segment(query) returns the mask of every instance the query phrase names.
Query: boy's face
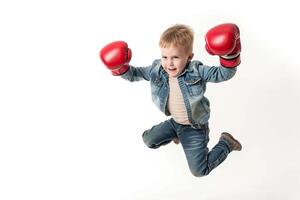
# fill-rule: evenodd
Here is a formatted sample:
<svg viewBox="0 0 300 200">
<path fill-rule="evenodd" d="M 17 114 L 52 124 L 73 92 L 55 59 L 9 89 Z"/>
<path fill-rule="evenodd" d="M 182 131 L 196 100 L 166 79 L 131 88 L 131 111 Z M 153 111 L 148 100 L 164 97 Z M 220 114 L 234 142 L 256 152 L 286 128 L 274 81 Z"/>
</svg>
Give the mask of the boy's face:
<svg viewBox="0 0 300 200">
<path fill-rule="evenodd" d="M 193 53 L 187 53 L 183 47 L 177 47 L 173 45 L 168 46 L 170 47 L 161 48 L 161 57 L 162 65 L 165 71 L 172 77 L 176 77 L 181 74 L 184 70 L 188 61 L 192 59 L 193 55 Z"/>
</svg>

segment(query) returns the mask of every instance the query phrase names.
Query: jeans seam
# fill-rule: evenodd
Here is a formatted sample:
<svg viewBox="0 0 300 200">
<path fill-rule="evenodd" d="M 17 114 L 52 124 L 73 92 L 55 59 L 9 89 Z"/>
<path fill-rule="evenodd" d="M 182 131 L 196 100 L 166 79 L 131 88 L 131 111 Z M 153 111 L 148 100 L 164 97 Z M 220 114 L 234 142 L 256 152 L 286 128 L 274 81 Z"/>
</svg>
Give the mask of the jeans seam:
<svg viewBox="0 0 300 200">
<path fill-rule="evenodd" d="M 220 156 L 219 158 L 218 158 L 214 161 L 210 163 L 208 167 L 209 167 L 210 170 L 212 170 L 216 167 L 222 162 L 224 161 L 227 156 L 227 155 L 224 151 Z"/>
</svg>

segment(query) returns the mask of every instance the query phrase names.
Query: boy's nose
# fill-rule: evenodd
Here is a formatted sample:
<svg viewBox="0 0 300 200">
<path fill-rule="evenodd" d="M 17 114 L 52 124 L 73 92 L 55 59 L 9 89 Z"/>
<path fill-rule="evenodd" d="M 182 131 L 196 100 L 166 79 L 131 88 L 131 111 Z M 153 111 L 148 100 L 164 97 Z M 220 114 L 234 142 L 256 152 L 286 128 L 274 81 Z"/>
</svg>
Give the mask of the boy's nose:
<svg viewBox="0 0 300 200">
<path fill-rule="evenodd" d="M 168 66 L 173 66 L 173 61 L 174 60 L 170 59 L 168 61 Z"/>
</svg>

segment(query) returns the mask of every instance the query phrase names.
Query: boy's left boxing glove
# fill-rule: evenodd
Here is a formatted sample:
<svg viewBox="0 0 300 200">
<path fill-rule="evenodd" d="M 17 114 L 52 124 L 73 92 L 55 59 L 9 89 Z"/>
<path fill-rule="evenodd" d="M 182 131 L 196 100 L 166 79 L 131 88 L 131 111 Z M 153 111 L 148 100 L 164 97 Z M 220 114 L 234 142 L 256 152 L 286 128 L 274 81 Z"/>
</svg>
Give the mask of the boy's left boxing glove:
<svg viewBox="0 0 300 200">
<path fill-rule="evenodd" d="M 216 55 L 220 56 L 220 62 L 222 66 L 227 67 L 235 67 L 239 65 L 241 61 L 240 58 L 241 47 L 240 38 L 240 34 L 238 26 L 234 24 L 230 23 L 224 23 L 226 24 L 221 24 L 210 29 L 205 36 L 206 46 L 205 46 L 208 53 L 212 55 Z"/>
<path fill-rule="evenodd" d="M 105 66 L 110 70 L 111 70 L 112 74 L 118 76 L 123 74 L 127 72 L 129 68 L 129 66 L 128 65 L 131 59 L 131 54 L 132 56 L 131 50 L 128 46 L 126 42 L 122 41 L 117 41 L 110 43 L 103 47 L 100 52 L 100 57 Z"/>
</svg>

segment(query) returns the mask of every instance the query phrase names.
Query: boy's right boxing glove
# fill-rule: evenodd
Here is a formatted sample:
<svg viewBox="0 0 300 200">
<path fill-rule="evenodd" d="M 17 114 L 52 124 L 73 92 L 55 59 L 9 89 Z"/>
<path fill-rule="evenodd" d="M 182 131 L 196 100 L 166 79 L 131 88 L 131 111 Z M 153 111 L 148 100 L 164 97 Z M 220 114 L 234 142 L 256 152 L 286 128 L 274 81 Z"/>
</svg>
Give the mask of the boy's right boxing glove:
<svg viewBox="0 0 300 200">
<path fill-rule="evenodd" d="M 224 23 L 226 24 L 221 24 L 214 27 L 209 30 L 205 36 L 206 46 L 205 46 L 208 53 L 212 55 L 216 55 L 220 56 L 220 62 L 222 66 L 227 67 L 235 67 L 239 65 L 241 61 L 240 58 L 241 47 L 240 38 L 240 34 L 238 26 L 232 23 Z"/>
<path fill-rule="evenodd" d="M 110 43 L 103 47 L 100 52 L 100 58 L 106 67 L 110 70 L 111 70 L 112 74 L 118 76 L 123 74 L 127 72 L 129 68 L 129 66 L 128 65 L 131 59 L 131 54 L 132 56 L 131 50 L 128 46 L 126 42 L 122 41 L 117 41 Z"/>
</svg>

